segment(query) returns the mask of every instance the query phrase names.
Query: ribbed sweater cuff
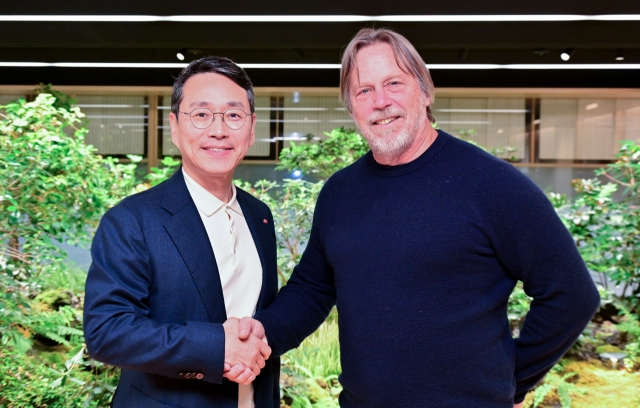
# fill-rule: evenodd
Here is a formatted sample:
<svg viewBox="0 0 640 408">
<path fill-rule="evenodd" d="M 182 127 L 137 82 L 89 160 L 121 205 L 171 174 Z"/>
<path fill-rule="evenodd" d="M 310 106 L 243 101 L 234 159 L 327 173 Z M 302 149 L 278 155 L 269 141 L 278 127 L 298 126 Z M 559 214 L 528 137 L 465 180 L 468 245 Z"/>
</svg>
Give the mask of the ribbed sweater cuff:
<svg viewBox="0 0 640 408">
<path fill-rule="evenodd" d="M 260 310 L 252 317 L 261 322 L 265 330 L 268 343 L 272 350 L 272 357 L 278 357 L 280 356 L 290 349 L 296 347 L 299 342 L 294 331 L 276 314 L 267 310 Z"/>
</svg>

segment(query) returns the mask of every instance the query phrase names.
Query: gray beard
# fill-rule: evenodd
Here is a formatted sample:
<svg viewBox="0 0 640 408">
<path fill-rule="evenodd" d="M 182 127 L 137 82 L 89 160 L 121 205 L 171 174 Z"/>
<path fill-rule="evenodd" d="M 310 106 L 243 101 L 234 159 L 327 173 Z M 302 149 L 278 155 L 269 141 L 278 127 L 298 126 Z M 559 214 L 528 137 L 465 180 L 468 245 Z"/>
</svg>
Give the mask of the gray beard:
<svg viewBox="0 0 640 408">
<path fill-rule="evenodd" d="M 406 112 L 393 109 L 388 109 L 376 115 L 372 115 L 365 123 L 363 127 L 356 122 L 360 132 L 367 141 L 372 151 L 375 156 L 394 159 L 399 157 L 409 149 L 414 142 L 420 129 L 420 125 L 427 119 L 426 110 L 418 110 L 413 112 L 415 118 L 414 122 L 394 136 L 393 130 L 377 131 L 379 132 L 371 131 L 371 128 L 363 129 L 367 124 L 371 123 L 379 118 L 398 114 L 407 118 Z"/>
<path fill-rule="evenodd" d="M 360 129 L 361 133 L 368 143 L 374 155 L 385 157 L 397 157 L 406 152 L 413 142 L 416 136 L 416 131 L 412 132 L 414 129 L 409 130 L 407 129 L 393 136 L 393 131 L 389 130 L 384 132 L 376 133 L 370 132 L 366 132 Z"/>
</svg>

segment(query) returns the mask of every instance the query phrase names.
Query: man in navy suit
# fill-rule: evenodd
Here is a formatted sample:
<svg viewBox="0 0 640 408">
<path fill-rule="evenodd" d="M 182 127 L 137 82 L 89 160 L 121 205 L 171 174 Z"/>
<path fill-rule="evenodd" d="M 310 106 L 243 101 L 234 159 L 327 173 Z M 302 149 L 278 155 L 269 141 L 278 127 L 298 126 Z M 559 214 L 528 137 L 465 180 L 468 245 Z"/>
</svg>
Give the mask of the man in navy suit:
<svg viewBox="0 0 640 408">
<path fill-rule="evenodd" d="M 92 264 L 87 277 L 84 321 L 87 349 L 94 359 L 123 368 L 113 407 L 279 407 L 279 359 L 270 357 L 270 347 L 255 335 L 239 341 L 237 331 L 239 318 L 252 315 L 272 303 L 277 293 L 276 252 L 275 234 L 271 212 L 266 205 L 232 184 L 233 172 L 253 143 L 255 129 L 254 96 L 251 82 L 243 70 L 227 58 L 207 57 L 190 63 L 175 81 L 170 118 L 172 141 L 182 152 L 183 166 L 169 180 L 147 191 L 127 198 L 104 215 L 92 245 Z"/>
</svg>

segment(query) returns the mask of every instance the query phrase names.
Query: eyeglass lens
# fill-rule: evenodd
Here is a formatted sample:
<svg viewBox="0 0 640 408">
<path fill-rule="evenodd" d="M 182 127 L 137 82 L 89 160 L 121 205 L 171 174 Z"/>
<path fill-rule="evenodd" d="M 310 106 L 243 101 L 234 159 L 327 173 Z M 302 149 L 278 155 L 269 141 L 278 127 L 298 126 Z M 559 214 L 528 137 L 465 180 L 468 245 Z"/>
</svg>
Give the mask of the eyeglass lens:
<svg viewBox="0 0 640 408">
<path fill-rule="evenodd" d="M 232 129 L 236 130 L 242 127 L 244 124 L 248 115 L 241 109 L 229 109 L 224 112 L 217 112 L 215 113 L 208 109 L 204 108 L 200 108 L 192 111 L 190 115 L 192 123 L 196 128 L 203 129 L 209 127 L 214 120 L 216 114 L 222 115 L 222 119 L 226 126 Z"/>
</svg>

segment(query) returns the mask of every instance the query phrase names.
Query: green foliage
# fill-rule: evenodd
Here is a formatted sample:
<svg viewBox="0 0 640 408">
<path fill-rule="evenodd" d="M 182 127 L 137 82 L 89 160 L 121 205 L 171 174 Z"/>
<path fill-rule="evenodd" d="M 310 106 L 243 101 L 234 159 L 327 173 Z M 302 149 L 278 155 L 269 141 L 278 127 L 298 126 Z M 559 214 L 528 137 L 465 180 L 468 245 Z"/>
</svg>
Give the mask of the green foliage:
<svg viewBox="0 0 640 408">
<path fill-rule="evenodd" d="M 38 408 L 45 407 L 56 408 L 87 407 L 100 408 L 108 406 L 117 382 L 117 371 L 113 368 L 105 368 L 92 362 L 88 362 L 83 347 L 79 347 L 67 360 L 60 364 L 64 368 L 58 369 L 56 364 L 47 364 L 36 357 L 14 351 L 5 349 L 0 354 L 0 370 L 3 374 L 0 378 L 0 408 Z"/>
<path fill-rule="evenodd" d="M 563 221 L 571 233 L 587 266 L 601 275 L 600 284 L 608 290 L 610 281 L 621 287 L 623 295 L 619 300 L 625 303 L 633 313 L 640 312 L 638 298 L 640 294 L 640 146 L 637 142 L 625 141 L 616 157 L 616 162 L 595 173 L 609 179 L 613 182 L 604 184 L 597 179 L 575 180 L 572 183 L 577 193 L 575 200 L 571 202 L 558 195 L 552 195 L 551 199 Z M 617 190 L 619 185 L 624 187 L 623 200 L 614 200 L 613 195 Z"/>
<path fill-rule="evenodd" d="M 614 163 L 608 165 L 606 168 L 597 170 L 595 175 L 601 175 L 606 177 L 617 184 L 625 187 L 624 193 L 628 201 L 636 204 L 640 204 L 640 140 L 634 141 L 621 141 L 621 146 L 619 151 L 616 155 L 616 159 Z"/>
<path fill-rule="evenodd" d="M 0 150 L 4 159 L 0 163 L 0 266 L 9 274 L 20 280 L 24 280 L 65 259 L 65 253 L 55 244 L 55 240 L 72 244 L 87 243 L 102 214 L 124 196 L 130 194 L 135 181 L 132 175 L 136 165 L 119 165 L 116 160 L 96 155 L 93 147 L 84 143 L 85 129 L 78 126 L 84 116 L 78 108 L 59 107 L 61 99 L 48 94 L 39 94 L 33 103 L 22 100 L 0 107 Z M 73 135 L 69 136 L 66 131 L 70 129 Z"/>
<path fill-rule="evenodd" d="M 0 340 L 3 346 L 7 346 L 24 353 L 30 350 L 34 345 L 34 338 L 38 337 L 42 340 L 69 347 L 73 347 L 83 344 L 83 334 L 81 324 L 81 311 L 69 306 L 61 306 L 53 310 L 37 300 L 30 300 L 26 295 L 22 287 L 7 281 L 5 277 L 0 300 Z M 46 291 L 39 295 L 41 300 L 49 297 Z"/>
<path fill-rule="evenodd" d="M 510 322 L 512 332 L 515 334 L 519 333 L 519 330 L 524 322 L 525 317 L 529 310 L 532 298 L 526 295 L 523 288 L 522 282 L 518 282 L 509 298 L 508 305 L 508 318 Z"/>
<path fill-rule="evenodd" d="M 63 109 L 67 111 L 71 111 L 73 107 L 77 102 L 77 100 L 69 95 L 54 89 L 51 84 L 46 84 L 41 83 L 34 91 L 35 94 L 48 94 L 56 98 L 52 106 L 58 109 Z"/>
<path fill-rule="evenodd" d="M 640 318 L 637 314 L 633 313 L 623 305 L 619 305 L 620 307 L 623 318 L 621 322 L 617 326 L 618 330 L 625 335 L 626 344 L 624 348 L 624 353 L 628 355 L 625 360 L 625 367 L 632 369 L 636 367 L 640 367 Z"/>
<path fill-rule="evenodd" d="M 301 170 L 303 174 L 312 175 L 320 179 L 325 180 L 334 173 L 354 162 L 369 150 L 366 140 L 352 129 L 337 128 L 325 133 L 327 139 L 321 140 L 316 143 L 308 143 L 296 144 L 291 141 L 291 146 L 282 150 L 280 154 L 281 164 L 276 169 L 295 170 Z"/>
<path fill-rule="evenodd" d="M 8 346 L 22 353 L 31 349 L 33 341 L 25 328 L 28 327 L 26 313 L 30 308 L 28 300 L 24 293 L 24 289 L 4 275 L 0 278 L 0 285 L 2 292 L 0 295 L 0 344 L 3 349 Z"/>
<path fill-rule="evenodd" d="M 55 305 L 60 300 L 73 302 L 74 294 L 70 292 L 69 299 L 64 299 L 66 290 L 50 290 L 42 292 L 32 300 L 34 288 L 3 275 L 0 284 L 3 293 L 0 297 L 0 339 L 2 346 L 0 357 L 0 372 L 5 373 L 0 378 L 0 407 L 104 407 L 108 405 L 117 383 L 120 370 L 89 359 L 85 349 L 81 318 L 81 310 L 68 305 Z"/>
<path fill-rule="evenodd" d="M 534 396 L 532 402 L 526 405 L 525 408 L 537 408 L 550 394 L 556 392 L 561 408 L 571 408 L 572 404 L 572 400 L 571 395 L 577 393 L 584 394 L 586 391 L 569 380 L 578 374 L 575 372 L 563 373 L 564 368 L 560 362 L 548 373 L 543 382 L 536 387 L 533 392 Z"/>
<path fill-rule="evenodd" d="M 84 116 L 74 105 L 74 99 L 41 84 L 41 93 L 32 103 L 21 100 L 0 107 L 0 148 L 4 157 L 0 167 L 0 272 L 0 342 L 3 350 L 0 356 L 0 407 L 103 407 L 108 405 L 119 377 L 119 370 L 90 360 L 86 354 L 82 329 L 81 296 L 86 273 L 68 265 L 65 254 L 56 243 L 87 244 L 102 214 L 125 196 L 143 190 L 167 177 L 180 162 L 165 158 L 162 169 L 153 169 L 145 184 L 136 179 L 135 170 L 142 157 L 129 155 L 129 163 L 121 164 L 115 159 L 95 155 L 95 149 L 83 141 L 87 130 L 81 127 Z"/>
<path fill-rule="evenodd" d="M 300 407 L 334 407 L 338 408 L 337 398 L 342 389 L 337 379 L 341 371 L 340 362 L 340 352 L 338 338 L 338 325 L 335 319 L 330 318 L 313 334 L 303 341 L 299 348 L 290 351 L 281 358 L 283 362 L 281 383 L 283 394 L 283 399 L 287 405 L 293 408 Z"/>
<path fill-rule="evenodd" d="M 258 181 L 254 185 L 236 179 L 236 185 L 266 203 L 272 210 L 276 232 L 278 251 L 278 272 L 280 286 L 284 285 L 289 278 L 295 265 L 299 262 L 302 252 L 308 241 L 311 228 L 314 208 L 317 197 L 324 184 L 323 180 L 315 183 L 303 180 L 295 180 L 285 179 L 282 185 L 264 180 Z"/>
<path fill-rule="evenodd" d="M 64 289 L 74 294 L 83 292 L 86 279 L 86 271 L 73 264 L 65 263 L 54 269 L 56 270 L 51 270 L 47 273 L 42 275 L 38 281 L 39 285 L 42 290 L 58 289 Z"/>
<path fill-rule="evenodd" d="M 149 182 L 150 186 L 154 186 L 164 181 L 170 177 L 177 169 L 181 162 L 178 160 L 176 160 L 169 156 L 167 156 L 161 161 L 162 167 L 158 168 L 153 167 L 150 169 L 150 173 L 145 176 L 145 180 Z"/>
</svg>

